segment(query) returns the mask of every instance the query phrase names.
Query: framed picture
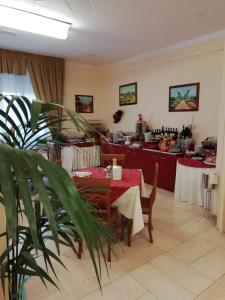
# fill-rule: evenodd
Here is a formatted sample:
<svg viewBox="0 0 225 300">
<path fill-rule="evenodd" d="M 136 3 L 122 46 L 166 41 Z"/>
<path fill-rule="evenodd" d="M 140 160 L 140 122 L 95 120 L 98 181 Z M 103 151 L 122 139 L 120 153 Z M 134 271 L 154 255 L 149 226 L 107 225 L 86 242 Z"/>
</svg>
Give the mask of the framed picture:
<svg viewBox="0 0 225 300">
<path fill-rule="evenodd" d="M 93 113 L 93 96 L 85 95 L 75 95 L 76 108 L 76 112 L 81 113 Z"/>
<path fill-rule="evenodd" d="M 169 112 L 192 111 L 198 111 L 199 109 L 199 96 L 200 84 L 198 81 L 197 83 L 183 84 L 185 85 L 170 86 L 169 89 Z"/>
<path fill-rule="evenodd" d="M 137 82 L 136 82 L 128 84 L 119 86 L 119 104 L 120 106 L 125 105 L 130 105 L 137 104 Z"/>
</svg>

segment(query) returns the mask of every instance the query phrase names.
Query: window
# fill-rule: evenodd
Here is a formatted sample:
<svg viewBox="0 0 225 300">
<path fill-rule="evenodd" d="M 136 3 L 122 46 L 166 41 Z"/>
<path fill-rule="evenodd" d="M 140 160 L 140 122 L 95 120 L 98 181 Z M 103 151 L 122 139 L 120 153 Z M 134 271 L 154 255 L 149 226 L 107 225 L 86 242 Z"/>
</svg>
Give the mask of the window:
<svg viewBox="0 0 225 300">
<path fill-rule="evenodd" d="M 0 73 L 0 92 L 5 95 L 21 95 L 25 96 L 30 99 L 35 99 L 35 95 L 33 89 L 29 74 L 23 75 L 19 75 L 3 73 Z"/>
<path fill-rule="evenodd" d="M 25 96 L 30 100 L 36 99 L 35 98 L 35 96 L 30 78 L 28 73 L 25 75 L 19 75 L 3 73 L 0 73 L 0 94 L 5 95 L 16 95 L 20 96 L 21 95 Z M 0 101 L 0 109 L 4 110 L 5 111 L 7 107 L 7 102 L 5 101 Z M 16 122 L 17 118 L 11 110 L 10 115 Z"/>
<path fill-rule="evenodd" d="M 36 99 L 33 89 L 30 77 L 28 73 L 25 75 L 19 75 L 3 73 L 0 73 L 0 94 L 5 95 L 12 95 L 23 96 L 27 97 L 30 101 Z M 13 110 L 9 110 L 9 116 L 13 119 L 17 126 L 19 126 L 20 122 Z M 4 111 L 6 111 L 7 107 L 7 102 L 3 100 L 4 101 L 0 101 L 0 109 Z M 38 136 L 42 136 L 45 133 L 49 133 L 49 129 L 46 129 L 46 128 L 41 131 L 40 131 Z M 29 148 L 33 147 L 32 146 L 32 138 L 29 143 Z M 1 120 L 3 118 L 1 117 L 0 117 Z M 20 111 L 19 106 L 18 109 Z M 0 127 L 0 131 L 2 130 Z M 45 124 L 41 125 L 44 126 Z"/>
</svg>

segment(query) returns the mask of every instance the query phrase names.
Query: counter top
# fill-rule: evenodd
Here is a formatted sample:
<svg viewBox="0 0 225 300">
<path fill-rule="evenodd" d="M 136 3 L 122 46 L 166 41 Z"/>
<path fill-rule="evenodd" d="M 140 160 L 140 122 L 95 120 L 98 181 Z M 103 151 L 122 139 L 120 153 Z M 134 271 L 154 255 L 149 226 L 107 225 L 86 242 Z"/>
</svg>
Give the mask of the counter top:
<svg viewBox="0 0 225 300">
<path fill-rule="evenodd" d="M 185 158 L 181 157 L 183 158 L 178 158 L 178 163 L 185 166 L 195 168 L 215 168 L 215 165 L 211 165 L 207 164 L 202 161 L 196 160 L 191 159 L 193 158 Z"/>
<path fill-rule="evenodd" d="M 154 152 L 167 154 L 170 155 L 179 156 L 184 154 L 181 153 L 177 153 L 165 151 L 157 150 L 153 149 L 143 148 L 143 150 L 148 151 Z"/>
<path fill-rule="evenodd" d="M 166 154 L 176 156 L 180 156 L 183 154 L 181 153 L 177 153 L 165 151 L 162 151 L 158 149 L 154 149 L 154 147 L 152 150 L 151 146 L 146 145 L 145 143 L 141 144 L 140 145 L 139 147 L 131 146 L 133 145 L 128 145 L 117 143 L 109 143 L 112 145 L 123 147 L 127 147 L 129 149 L 141 149 L 145 151 L 149 151 L 153 152 Z"/>
</svg>

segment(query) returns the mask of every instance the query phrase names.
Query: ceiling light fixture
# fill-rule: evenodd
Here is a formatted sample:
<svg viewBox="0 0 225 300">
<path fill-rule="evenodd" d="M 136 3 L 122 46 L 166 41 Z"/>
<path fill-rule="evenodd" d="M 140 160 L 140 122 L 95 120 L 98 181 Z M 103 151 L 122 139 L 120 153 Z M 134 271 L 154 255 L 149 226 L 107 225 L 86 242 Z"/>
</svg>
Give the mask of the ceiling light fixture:
<svg viewBox="0 0 225 300">
<path fill-rule="evenodd" d="M 2 26 L 19 30 L 33 33 L 51 37 L 61 39 L 67 39 L 69 27 L 73 24 L 67 22 L 47 17 L 37 14 L 22 10 L 15 8 L 0 5 L 0 11 L 1 15 L 0 20 L 0 26 Z"/>
</svg>

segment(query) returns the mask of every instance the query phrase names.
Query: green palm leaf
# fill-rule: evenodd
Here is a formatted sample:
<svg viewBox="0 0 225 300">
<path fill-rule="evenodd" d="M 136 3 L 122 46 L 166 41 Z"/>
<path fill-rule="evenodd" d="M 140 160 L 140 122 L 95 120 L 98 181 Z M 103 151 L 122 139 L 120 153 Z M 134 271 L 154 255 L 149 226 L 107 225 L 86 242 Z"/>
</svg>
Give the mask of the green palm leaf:
<svg viewBox="0 0 225 300">
<path fill-rule="evenodd" d="M 0 101 L 5 100 L 8 104 L 7 112 L 0 111 L 0 134 L 2 142 L 0 140 L 0 202 L 4 204 L 6 219 L 6 233 L 0 233 L 0 236 L 7 236 L 9 249 L 0 256 L 0 267 L 1 281 L 4 289 L 4 281 L 7 275 L 11 289 L 9 293 L 11 297 L 19 292 L 24 276 L 39 276 L 45 285 L 46 280 L 56 285 L 54 281 L 48 274 L 48 267 L 55 273 L 52 260 L 63 264 L 56 254 L 46 247 L 47 239 L 54 241 L 59 254 L 61 244 L 71 247 L 76 252 L 75 248 L 71 239 L 75 236 L 79 236 L 85 240 L 97 277 L 100 287 L 101 265 L 101 256 L 106 266 L 105 256 L 103 249 L 103 241 L 110 241 L 113 245 L 116 240 L 109 229 L 91 214 L 92 207 L 82 199 L 80 194 L 67 172 L 57 165 L 41 157 L 37 152 L 25 148 L 35 148 L 39 143 L 41 139 L 48 140 L 51 132 L 55 126 L 70 119 L 77 130 L 87 132 L 93 129 L 82 116 L 58 104 L 35 101 L 31 102 L 25 97 L 1 97 Z M 34 250 L 42 252 L 46 270 L 42 269 L 37 263 Z M 28 226 L 20 225 L 18 219 L 19 212 L 26 216 Z M 60 110 L 64 112 L 61 117 L 51 116 L 53 110 Z M 13 111 L 17 121 L 9 115 Z M 47 134 L 42 131 L 47 128 L 51 129 Z M 38 194 L 34 202 L 34 193 Z M 29 180 L 26 175 L 29 174 Z"/>
</svg>

